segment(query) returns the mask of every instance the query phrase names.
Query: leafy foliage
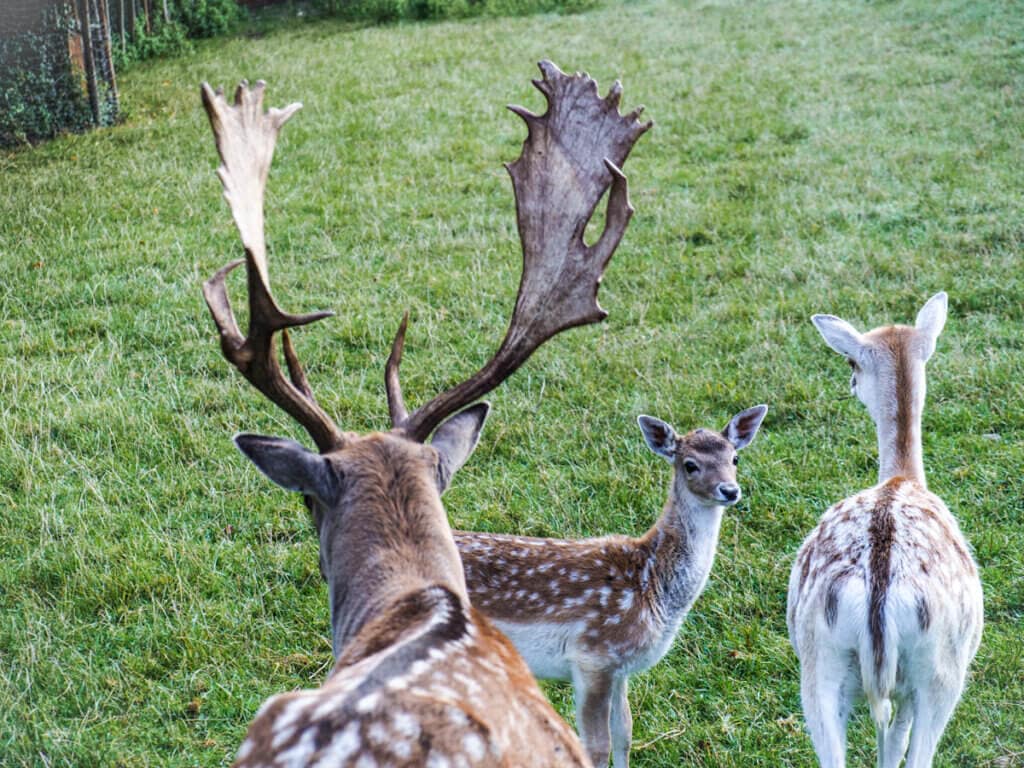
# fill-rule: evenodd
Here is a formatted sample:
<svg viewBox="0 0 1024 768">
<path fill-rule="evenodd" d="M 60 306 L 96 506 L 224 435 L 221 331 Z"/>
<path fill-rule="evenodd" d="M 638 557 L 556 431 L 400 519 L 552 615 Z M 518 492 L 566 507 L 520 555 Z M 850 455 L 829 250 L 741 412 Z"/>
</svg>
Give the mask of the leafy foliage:
<svg viewBox="0 0 1024 768">
<path fill-rule="evenodd" d="M 325 12 L 354 20 L 367 20 L 377 22 L 387 22 L 402 19 L 434 19 L 461 18 L 473 16 L 505 16 L 524 15 L 542 12 L 578 12 L 597 6 L 601 0 L 314 0 L 314 5 Z"/>
<path fill-rule="evenodd" d="M 190 53 L 193 47 L 187 36 L 187 31 L 184 25 L 175 21 L 167 22 L 160 16 L 155 16 L 151 32 L 147 32 L 144 25 L 140 23 L 124 45 L 115 44 L 113 50 L 117 66 L 123 66 L 133 62 L 156 58 L 175 56 Z"/>
<path fill-rule="evenodd" d="M 123 44 L 115 41 L 114 50 L 119 65 L 148 59 L 175 56 L 189 53 L 194 49 L 190 40 L 214 37 L 232 32 L 246 16 L 246 10 L 234 0 L 168 0 L 167 9 L 171 20 L 166 20 L 156 2 L 151 5 L 148 32 L 144 16 L 137 17 L 134 30 L 127 31 Z M 120 37 L 116 29 L 111 32 L 117 41 Z"/>
<path fill-rule="evenodd" d="M 174 13 L 184 28 L 187 38 L 207 38 L 225 34 L 233 30 L 244 17 L 244 9 L 234 0 L 174 0 Z"/>
<path fill-rule="evenodd" d="M 51 22 L 43 26 L 52 32 L 27 32 L 17 36 L 0 39 L 0 146 L 13 146 L 50 138 L 63 131 L 85 130 L 92 123 L 89 106 L 79 77 L 72 71 L 67 52 L 67 41 L 60 24 Z"/>
</svg>

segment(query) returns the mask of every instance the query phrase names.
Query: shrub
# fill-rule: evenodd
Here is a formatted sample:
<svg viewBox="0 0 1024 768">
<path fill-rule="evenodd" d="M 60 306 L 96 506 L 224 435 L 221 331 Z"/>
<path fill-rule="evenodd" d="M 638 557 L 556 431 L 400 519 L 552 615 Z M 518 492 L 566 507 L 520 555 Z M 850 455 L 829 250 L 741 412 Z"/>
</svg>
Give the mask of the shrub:
<svg viewBox="0 0 1024 768">
<path fill-rule="evenodd" d="M 314 0 L 314 4 L 322 11 L 352 19 L 385 22 L 401 19 L 439 19 L 472 16 L 498 16 L 521 15 L 540 12 L 577 12 L 597 6 L 601 0 Z"/>
<path fill-rule="evenodd" d="M 206 38 L 224 34 L 232 30 L 244 16 L 244 11 L 235 0 L 175 0 L 175 15 L 184 27 L 186 35 L 191 38 Z"/>
<path fill-rule="evenodd" d="M 192 47 L 186 36 L 186 28 L 176 21 L 167 22 L 158 16 L 152 32 L 147 34 L 143 24 L 139 24 L 130 42 L 125 47 L 114 45 L 115 65 L 122 66 L 131 62 L 176 55 L 191 52 Z"/>
<path fill-rule="evenodd" d="M 168 10 L 171 18 L 168 22 L 154 4 L 150 19 L 151 31 L 147 33 L 144 20 L 140 17 L 137 21 L 135 29 L 126 45 L 114 45 L 116 62 L 119 66 L 136 61 L 181 54 L 191 52 L 190 39 L 214 37 L 232 31 L 245 16 L 245 9 L 238 5 L 236 0 L 168 0 Z M 117 39 L 116 30 L 111 31 Z"/>
<path fill-rule="evenodd" d="M 30 32 L 0 40 L 0 146 L 13 146 L 53 137 L 63 131 L 81 131 L 91 126 L 92 118 L 87 98 L 80 81 L 71 68 L 64 34 Z M 48 28 L 60 29 L 56 24 Z"/>
</svg>

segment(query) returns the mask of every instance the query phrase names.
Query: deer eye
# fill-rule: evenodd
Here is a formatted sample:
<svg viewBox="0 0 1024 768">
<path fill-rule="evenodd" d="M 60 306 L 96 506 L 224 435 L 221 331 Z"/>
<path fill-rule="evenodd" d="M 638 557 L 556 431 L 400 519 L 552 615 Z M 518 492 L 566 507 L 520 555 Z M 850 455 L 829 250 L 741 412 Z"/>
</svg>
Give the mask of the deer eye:
<svg viewBox="0 0 1024 768">
<path fill-rule="evenodd" d="M 847 362 L 851 369 L 855 372 L 858 370 L 858 366 L 856 362 L 856 361 L 851 358 L 847 358 Z"/>
<path fill-rule="evenodd" d="M 699 470 L 699 466 L 696 462 L 691 459 L 686 459 L 683 463 L 684 468 L 688 474 L 693 474 Z"/>
<path fill-rule="evenodd" d="M 734 455 L 732 459 L 733 466 L 738 465 L 739 461 L 739 457 L 738 455 Z"/>
</svg>

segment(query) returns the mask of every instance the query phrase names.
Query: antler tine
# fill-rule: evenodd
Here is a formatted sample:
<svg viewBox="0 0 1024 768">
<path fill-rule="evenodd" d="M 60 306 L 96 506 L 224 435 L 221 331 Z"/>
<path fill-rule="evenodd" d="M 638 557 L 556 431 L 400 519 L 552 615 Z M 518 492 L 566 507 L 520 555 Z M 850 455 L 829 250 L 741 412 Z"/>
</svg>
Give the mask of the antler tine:
<svg viewBox="0 0 1024 768">
<path fill-rule="evenodd" d="M 404 348 L 404 342 L 410 312 L 406 311 L 404 315 L 394 340 L 391 352 L 385 366 L 385 384 L 392 427 L 400 427 L 407 417 L 408 413 L 403 398 L 399 376 L 399 369 Z"/>
<path fill-rule="evenodd" d="M 322 453 L 343 444 L 342 433 L 316 402 L 287 332 L 288 328 L 304 325 L 332 315 L 329 311 L 295 316 L 280 310 L 270 291 L 265 247 L 263 206 L 266 183 L 277 137 L 284 123 L 302 106 L 298 103 L 264 113 L 262 108 L 265 83 L 261 80 L 252 88 L 243 80 L 236 91 L 234 105 L 228 105 L 221 88 L 215 91 L 206 83 L 201 84 L 202 97 L 222 162 L 218 173 L 245 251 L 245 259 L 228 263 L 203 284 L 204 297 L 220 334 L 223 354 L 256 388 L 300 423 L 307 431 Z M 226 285 L 226 276 L 243 262 L 246 266 L 250 316 L 247 336 L 242 336 L 230 305 Z M 275 349 L 274 334 L 282 331 L 282 344 L 290 379 L 283 375 Z"/>
<path fill-rule="evenodd" d="M 539 64 L 544 79 L 532 81 L 547 99 L 548 110 L 541 116 L 515 105 L 508 108 L 526 121 L 528 132 L 520 158 L 506 166 L 512 179 L 516 201 L 518 227 L 523 253 L 523 271 L 515 307 L 504 341 L 495 356 L 472 377 L 438 396 L 396 425 L 414 439 L 424 441 L 445 417 L 486 394 L 514 372 L 545 341 L 565 329 L 601 321 L 608 315 L 596 302 L 601 277 L 633 214 L 626 178 L 620 170 L 637 139 L 653 125 L 638 122 L 639 109 L 624 117 L 617 111 L 622 89 L 617 81 L 604 100 L 599 96 L 596 81 L 584 74 L 567 75 L 547 59 Z M 593 246 L 587 246 L 582 237 L 601 197 L 609 188 L 605 228 Z M 397 387 L 397 365 L 389 362 L 389 401 Z"/>
</svg>

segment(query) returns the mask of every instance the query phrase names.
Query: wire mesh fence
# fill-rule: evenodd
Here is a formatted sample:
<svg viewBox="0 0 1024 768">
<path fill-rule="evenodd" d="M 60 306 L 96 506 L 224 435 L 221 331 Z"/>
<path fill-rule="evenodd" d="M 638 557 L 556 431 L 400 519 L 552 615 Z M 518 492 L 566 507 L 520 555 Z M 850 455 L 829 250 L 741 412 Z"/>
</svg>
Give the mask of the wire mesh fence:
<svg viewBox="0 0 1024 768">
<path fill-rule="evenodd" d="M 120 111 L 115 69 L 121 64 L 154 56 L 179 54 L 190 50 L 189 38 L 208 37 L 228 32 L 245 13 L 236 0 L 2 0 L 0 11 L 0 146 L 12 146 L 46 139 L 67 131 L 79 131 L 116 122 Z M 242 0 L 242 5 L 251 5 L 257 0 Z"/>
<path fill-rule="evenodd" d="M 108 125 L 117 120 L 119 109 L 114 63 L 111 48 L 107 0 L 6 0 L 4 13 L 0 17 L 0 144 L 10 146 L 49 138 L 61 132 L 83 130 L 91 126 Z"/>
</svg>

